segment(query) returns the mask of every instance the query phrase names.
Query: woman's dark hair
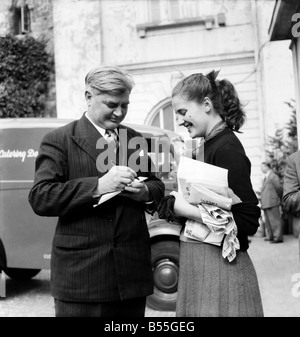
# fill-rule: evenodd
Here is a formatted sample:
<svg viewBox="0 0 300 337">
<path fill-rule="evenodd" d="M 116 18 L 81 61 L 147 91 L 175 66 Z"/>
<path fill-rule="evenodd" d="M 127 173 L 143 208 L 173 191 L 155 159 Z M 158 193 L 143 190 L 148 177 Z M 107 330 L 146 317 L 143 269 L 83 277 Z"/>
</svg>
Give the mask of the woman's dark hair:
<svg viewBox="0 0 300 337">
<path fill-rule="evenodd" d="M 203 103 L 204 98 L 207 97 L 211 100 L 215 110 L 226 123 L 229 128 L 234 131 L 238 131 L 244 123 L 246 118 L 245 113 L 239 99 L 236 91 L 232 83 L 225 79 L 216 81 L 219 71 L 213 70 L 206 75 L 199 73 L 193 74 L 185 78 L 175 86 L 172 93 L 172 97 L 180 95 L 189 100 L 195 101 L 199 103 Z"/>
</svg>

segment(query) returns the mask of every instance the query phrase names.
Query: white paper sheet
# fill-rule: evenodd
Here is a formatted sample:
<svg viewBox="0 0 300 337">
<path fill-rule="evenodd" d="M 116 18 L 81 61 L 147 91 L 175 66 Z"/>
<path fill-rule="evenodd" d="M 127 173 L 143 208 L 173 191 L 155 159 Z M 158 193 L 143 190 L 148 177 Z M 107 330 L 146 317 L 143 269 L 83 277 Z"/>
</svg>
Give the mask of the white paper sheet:
<svg viewBox="0 0 300 337">
<path fill-rule="evenodd" d="M 182 156 L 180 159 L 177 175 L 178 183 L 178 190 L 187 200 L 190 195 L 191 184 L 200 185 L 210 189 L 224 196 L 228 196 L 228 170 L 209 164 Z"/>
<path fill-rule="evenodd" d="M 232 205 L 233 200 L 230 198 L 221 195 L 199 184 L 191 184 L 190 189 L 190 195 L 188 199 L 188 203 L 196 205 L 199 203 L 214 205 L 226 210 L 230 210 Z"/>
<path fill-rule="evenodd" d="M 102 204 L 108 200 L 112 198 L 118 194 L 122 192 L 122 190 L 118 191 L 116 191 L 107 193 L 101 196 L 99 200 L 98 204 L 94 205 L 94 207 L 96 207 Z M 139 176 L 138 179 L 135 179 L 134 182 L 140 182 L 145 180 L 149 178 L 147 177 L 145 177 Z"/>
</svg>

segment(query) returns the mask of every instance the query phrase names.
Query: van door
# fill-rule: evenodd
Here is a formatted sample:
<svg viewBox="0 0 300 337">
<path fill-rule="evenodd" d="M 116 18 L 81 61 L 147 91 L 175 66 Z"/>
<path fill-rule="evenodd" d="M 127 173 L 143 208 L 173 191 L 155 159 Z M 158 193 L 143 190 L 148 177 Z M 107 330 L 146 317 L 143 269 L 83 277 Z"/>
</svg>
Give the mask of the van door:
<svg viewBox="0 0 300 337">
<path fill-rule="evenodd" d="M 24 119 L 25 128 L 20 121 L 21 126 L 0 129 L 0 165 L 1 169 L 0 184 L 0 238 L 4 251 L 2 254 L 6 261 L 0 261 L 0 268 L 35 269 L 50 269 L 50 259 L 51 245 L 57 219 L 53 218 L 39 217 L 33 211 L 28 201 L 28 195 L 33 183 L 35 168 L 35 161 L 42 138 L 51 129 L 43 127 L 30 127 Z"/>
</svg>

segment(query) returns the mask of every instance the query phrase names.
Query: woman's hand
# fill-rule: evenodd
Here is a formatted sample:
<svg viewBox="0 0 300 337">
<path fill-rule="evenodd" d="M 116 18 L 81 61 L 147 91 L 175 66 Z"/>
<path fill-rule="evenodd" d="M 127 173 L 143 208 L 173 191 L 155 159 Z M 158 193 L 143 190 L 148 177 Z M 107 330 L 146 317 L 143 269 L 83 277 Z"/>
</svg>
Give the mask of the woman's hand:
<svg viewBox="0 0 300 337">
<path fill-rule="evenodd" d="M 172 195 L 175 197 L 174 210 L 176 216 L 182 217 L 194 220 L 200 222 L 202 222 L 202 218 L 199 210 L 197 206 L 192 205 L 184 198 L 182 194 L 174 191 L 169 194 Z"/>
<path fill-rule="evenodd" d="M 191 206 L 194 207 L 194 206 L 190 205 L 186 199 L 184 198 L 182 194 L 175 191 L 174 191 L 169 194 L 175 197 L 174 210 L 175 214 L 180 217 L 184 217 L 188 218 L 189 217 L 188 210 L 189 210 Z"/>
<path fill-rule="evenodd" d="M 233 201 L 232 200 L 232 205 L 239 203 L 243 202 L 242 201 L 233 191 L 232 189 L 228 188 L 228 197 L 232 199 Z"/>
</svg>

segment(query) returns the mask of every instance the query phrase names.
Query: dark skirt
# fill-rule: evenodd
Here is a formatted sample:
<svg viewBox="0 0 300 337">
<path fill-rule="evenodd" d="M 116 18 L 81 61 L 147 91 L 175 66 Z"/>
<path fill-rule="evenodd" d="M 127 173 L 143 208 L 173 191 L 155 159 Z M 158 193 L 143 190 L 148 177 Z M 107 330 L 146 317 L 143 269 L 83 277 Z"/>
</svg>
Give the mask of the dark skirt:
<svg viewBox="0 0 300 337">
<path fill-rule="evenodd" d="M 223 258 L 221 248 L 209 244 L 185 242 L 180 241 L 180 271 L 176 312 L 176 317 L 263 317 L 263 310 L 261 297 L 256 272 L 252 262 L 247 252 L 238 251 L 235 259 L 231 262 Z"/>
</svg>

